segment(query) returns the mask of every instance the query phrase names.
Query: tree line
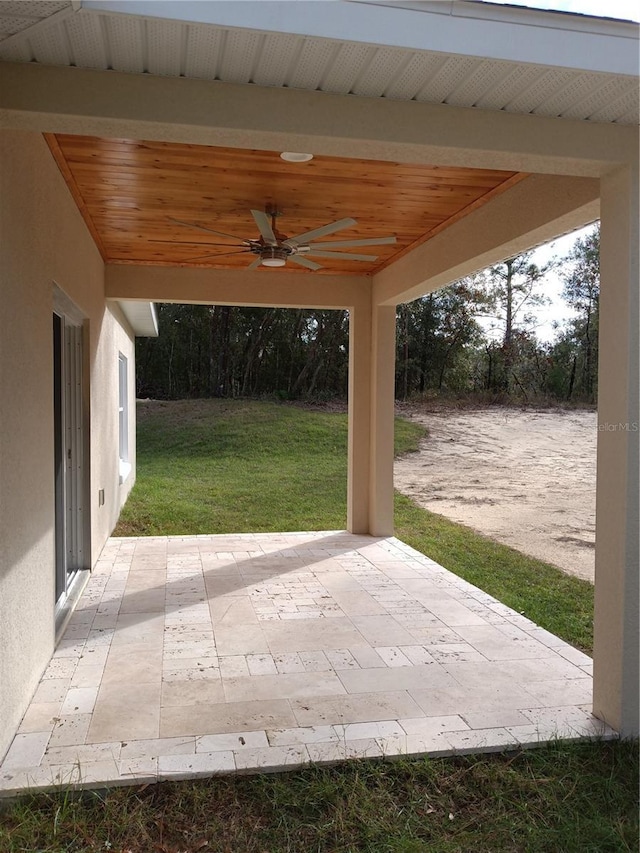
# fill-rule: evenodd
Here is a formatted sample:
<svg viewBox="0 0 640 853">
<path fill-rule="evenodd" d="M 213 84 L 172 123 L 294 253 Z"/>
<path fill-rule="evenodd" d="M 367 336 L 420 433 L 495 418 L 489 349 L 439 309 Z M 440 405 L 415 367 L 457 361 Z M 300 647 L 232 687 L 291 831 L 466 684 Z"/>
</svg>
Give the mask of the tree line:
<svg viewBox="0 0 640 853">
<path fill-rule="evenodd" d="M 539 267 L 530 251 L 397 308 L 396 397 L 404 400 L 427 395 L 472 396 L 489 401 L 513 402 L 570 401 L 594 404 L 597 393 L 597 353 L 599 273 L 599 225 L 574 244 L 568 256 Z M 344 311 L 163 304 L 158 306 L 159 338 L 137 340 L 137 396 L 164 399 L 215 397 L 273 396 L 283 399 L 325 400 L 347 397 L 348 373 L 348 313 Z M 545 304 L 545 278 L 554 270 L 563 283 L 562 295 L 573 316 L 557 328 L 552 342 L 541 341 L 536 334 L 536 310 Z"/>
</svg>

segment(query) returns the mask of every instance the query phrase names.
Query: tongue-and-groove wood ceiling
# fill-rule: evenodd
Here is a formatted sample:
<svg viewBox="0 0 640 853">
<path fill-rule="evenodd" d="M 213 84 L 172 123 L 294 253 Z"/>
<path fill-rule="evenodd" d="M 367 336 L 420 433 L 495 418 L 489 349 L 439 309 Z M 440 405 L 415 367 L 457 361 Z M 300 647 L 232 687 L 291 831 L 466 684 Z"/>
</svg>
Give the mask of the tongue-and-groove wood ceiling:
<svg viewBox="0 0 640 853">
<path fill-rule="evenodd" d="M 66 135 L 45 135 L 49 146 L 106 263 L 198 267 L 217 269 L 246 269 L 254 258 L 251 254 L 225 254 L 237 248 L 233 241 L 170 221 L 174 218 L 246 239 L 256 239 L 259 235 L 250 210 L 276 207 L 282 214 L 277 220 L 277 230 L 290 237 L 349 216 L 358 224 L 312 242 L 316 243 L 396 235 L 397 244 L 344 249 L 344 258 L 316 258 L 323 268 L 312 274 L 372 274 L 526 176 L 519 173 L 491 170 L 453 168 L 318 156 L 306 163 L 286 163 L 276 152 Z M 377 255 L 376 262 L 348 260 L 349 252 Z M 289 262 L 281 271 L 305 272 L 301 266 Z M 215 256 L 199 260 L 211 251 Z"/>
</svg>

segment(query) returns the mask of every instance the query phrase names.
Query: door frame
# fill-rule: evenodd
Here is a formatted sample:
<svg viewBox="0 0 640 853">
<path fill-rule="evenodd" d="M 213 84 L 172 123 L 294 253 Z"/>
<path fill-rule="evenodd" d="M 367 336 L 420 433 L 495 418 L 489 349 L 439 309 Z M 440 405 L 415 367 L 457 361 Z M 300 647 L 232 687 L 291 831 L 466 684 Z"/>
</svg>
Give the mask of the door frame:
<svg viewBox="0 0 640 853">
<path fill-rule="evenodd" d="M 88 372 L 87 343 L 88 323 L 82 313 L 55 283 L 53 293 L 53 355 L 54 427 L 53 431 L 54 451 L 54 599 L 56 628 L 67 620 L 78 585 L 83 586 L 91 564 L 89 463 Z"/>
</svg>

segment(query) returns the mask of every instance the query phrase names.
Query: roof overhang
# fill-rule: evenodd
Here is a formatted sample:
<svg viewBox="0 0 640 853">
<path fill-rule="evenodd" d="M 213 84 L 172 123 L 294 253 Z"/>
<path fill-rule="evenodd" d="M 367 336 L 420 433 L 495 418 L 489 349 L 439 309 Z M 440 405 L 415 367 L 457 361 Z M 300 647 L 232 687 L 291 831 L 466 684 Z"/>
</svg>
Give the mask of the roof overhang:
<svg viewBox="0 0 640 853">
<path fill-rule="evenodd" d="M 638 125 L 639 27 L 635 23 L 464 0 L 383 4 L 366 0 L 335 0 L 216 2 L 127 0 L 51 0 L 50 4 L 21 0 L 25 19 L 21 22 L 0 13 L 0 60 L 14 62 L 182 78 L 365 97 L 380 100 L 412 101 L 489 111 L 632 125 Z"/>
<path fill-rule="evenodd" d="M 158 337 L 159 333 L 157 315 L 154 303 L 150 302 L 129 300 L 119 300 L 118 303 L 120 308 L 136 337 Z"/>
<path fill-rule="evenodd" d="M 470 0 L 440 0 L 436 2 L 378 3 L 367 0 L 307 0 L 300 2 L 285 0 L 222 0 L 211 2 L 188 0 L 165 0 L 160 4 L 155 0 L 79 0 L 82 9 L 187 23 L 271 33 L 278 33 L 448 54 L 620 74 L 638 74 L 638 28 L 634 23 L 518 7 L 508 7 Z"/>
</svg>

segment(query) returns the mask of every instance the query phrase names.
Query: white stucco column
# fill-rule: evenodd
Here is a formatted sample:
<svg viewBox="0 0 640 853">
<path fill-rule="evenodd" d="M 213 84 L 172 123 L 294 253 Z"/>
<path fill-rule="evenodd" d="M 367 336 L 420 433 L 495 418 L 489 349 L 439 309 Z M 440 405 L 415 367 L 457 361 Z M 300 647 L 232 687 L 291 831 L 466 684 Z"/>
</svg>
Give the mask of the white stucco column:
<svg viewBox="0 0 640 853">
<path fill-rule="evenodd" d="M 370 450 L 371 372 L 370 368 L 371 346 L 371 306 L 369 302 L 350 309 L 349 316 L 349 372 L 348 395 L 348 462 L 347 503 L 347 528 L 351 533 L 363 534 L 369 532 L 369 468 Z"/>
<path fill-rule="evenodd" d="M 395 306 L 367 306 L 353 308 L 350 313 L 349 408 L 348 529 L 354 533 L 370 533 L 374 535 L 393 535 L 394 376 L 395 368 Z"/>
<path fill-rule="evenodd" d="M 371 451 L 369 527 L 372 534 L 381 536 L 392 535 L 394 530 L 394 502 L 393 479 L 394 440 L 395 356 L 396 326 L 396 306 L 374 306 L 372 313 L 371 390 Z"/>
<path fill-rule="evenodd" d="M 639 558 L 639 377 L 639 222 L 638 169 L 635 165 L 616 170 L 603 178 L 601 184 L 601 278 L 599 352 L 596 535 L 594 667 L 594 713 L 624 735 L 638 735 L 639 657 Z"/>
</svg>

